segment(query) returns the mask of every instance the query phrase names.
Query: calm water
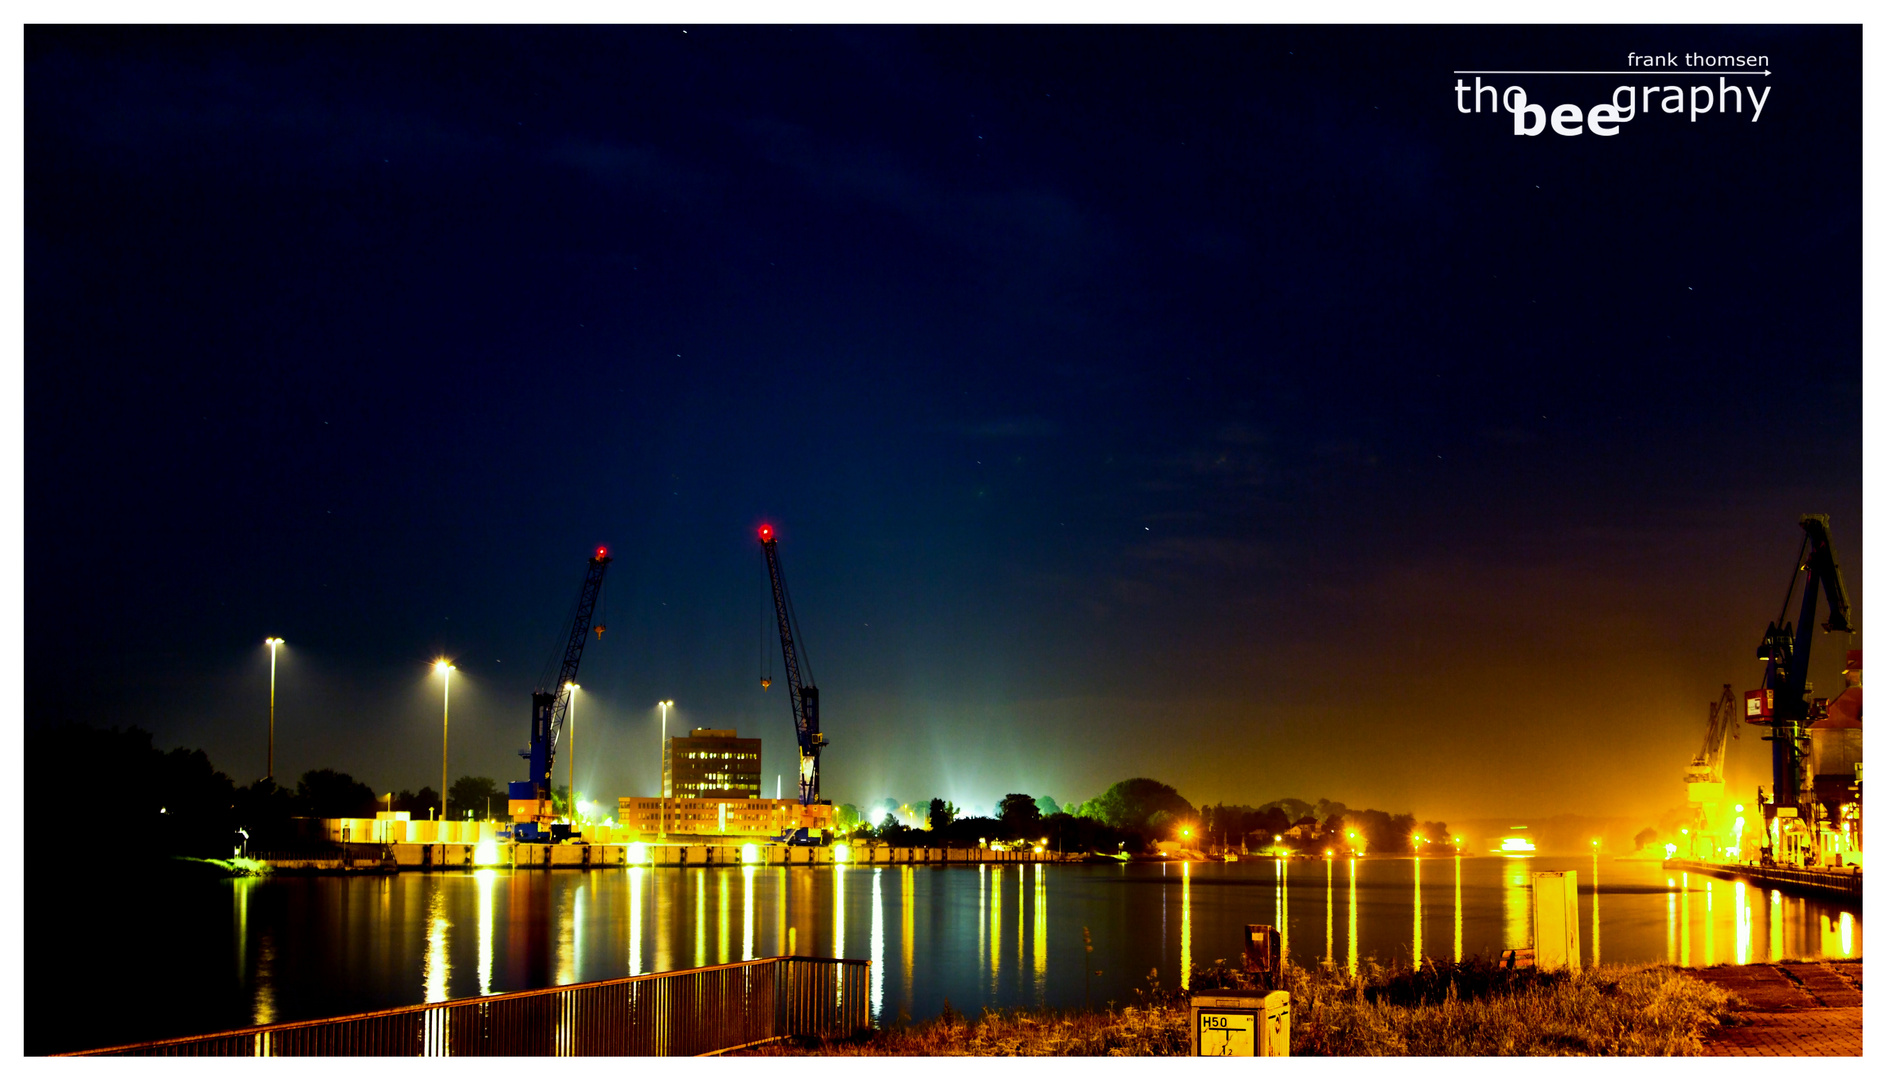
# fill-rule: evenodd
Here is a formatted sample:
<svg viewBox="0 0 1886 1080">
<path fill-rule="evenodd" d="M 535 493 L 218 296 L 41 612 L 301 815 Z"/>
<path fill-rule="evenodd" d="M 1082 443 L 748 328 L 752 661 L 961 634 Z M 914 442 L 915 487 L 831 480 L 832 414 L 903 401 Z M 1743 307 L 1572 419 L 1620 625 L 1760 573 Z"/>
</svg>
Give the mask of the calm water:
<svg viewBox="0 0 1886 1080">
<path fill-rule="evenodd" d="M 1578 870 L 1586 960 L 1667 961 L 1688 965 L 1861 954 L 1859 907 L 1802 899 L 1699 876 L 1672 878 L 1654 864 L 1600 862 L 1594 899 L 1591 859 L 1466 859 L 1075 866 L 642 869 L 236 880 L 200 886 L 188 897 L 153 900 L 83 944 L 55 946 L 29 936 L 27 977 L 55 993 L 29 997 L 28 1052 L 102 1045 L 704 965 L 787 952 L 873 960 L 872 1008 L 881 1019 L 932 1017 L 947 1000 L 959 1010 L 1026 1003 L 1072 1006 L 1129 1000 L 1155 968 L 1164 986 L 1179 984 L 1189 965 L 1239 957 L 1244 923 L 1284 926 L 1286 954 L 1297 963 L 1353 967 L 1360 959 L 1459 958 L 1528 943 L 1528 875 L 1534 870 Z M 56 992 L 63 980 L 88 1003 L 75 1014 Z M 1092 957 L 1083 952 L 1082 927 L 1092 933 Z"/>
</svg>

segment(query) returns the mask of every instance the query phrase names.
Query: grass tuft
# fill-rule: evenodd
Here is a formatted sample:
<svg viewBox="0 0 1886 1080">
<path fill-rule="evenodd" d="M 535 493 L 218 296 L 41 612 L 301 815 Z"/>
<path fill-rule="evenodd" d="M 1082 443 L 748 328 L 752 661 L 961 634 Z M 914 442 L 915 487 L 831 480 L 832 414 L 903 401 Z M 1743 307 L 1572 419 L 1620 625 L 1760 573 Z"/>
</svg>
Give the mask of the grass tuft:
<svg viewBox="0 0 1886 1080">
<path fill-rule="evenodd" d="M 1489 960 L 1478 958 L 1459 964 L 1427 962 L 1417 969 L 1384 968 L 1369 960 L 1354 975 L 1338 970 L 1287 968 L 1285 988 L 1292 993 L 1292 1054 L 1302 1056 L 1666 1056 L 1699 1054 L 1706 1034 L 1730 1018 L 1734 996 L 1669 967 L 1611 965 L 1574 972 L 1505 971 Z M 766 1056 L 808 1054 L 847 1056 L 1182 1056 L 1188 1052 L 1188 992 L 1162 987 L 1155 970 L 1130 1005 L 1097 1010 L 989 1009 L 973 1020 L 950 1008 L 934 1020 L 862 1033 L 850 1039 L 805 1039 L 755 1048 L 747 1053 Z M 1221 963 L 1193 970 L 1191 990 L 1251 987 L 1248 976 Z"/>
</svg>

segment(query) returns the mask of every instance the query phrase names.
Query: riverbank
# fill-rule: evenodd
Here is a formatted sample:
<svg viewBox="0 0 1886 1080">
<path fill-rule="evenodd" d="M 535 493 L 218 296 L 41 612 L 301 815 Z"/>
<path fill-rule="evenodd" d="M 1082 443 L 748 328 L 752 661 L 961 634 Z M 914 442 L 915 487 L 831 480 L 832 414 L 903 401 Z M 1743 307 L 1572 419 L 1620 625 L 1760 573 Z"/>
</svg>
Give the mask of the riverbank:
<svg viewBox="0 0 1886 1080">
<path fill-rule="evenodd" d="M 1460 964 L 1429 964 L 1419 969 L 1384 969 L 1367 962 L 1353 976 L 1343 971 L 1289 969 L 1286 988 L 1292 992 L 1291 1046 L 1294 1056 L 1687 1056 L 1707 1053 L 1708 1039 L 1721 1024 L 1734 1020 L 1736 1000 L 1730 992 L 1667 966 L 1606 965 L 1577 972 L 1504 971 L 1483 958 Z M 920 1056 L 1181 1056 L 1187 1054 L 1188 992 L 1161 988 L 1155 972 L 1133 1002 L 1094 1010 L 991 1010 L 972 1020 L 950 1011 L 926 1024 L 896 1025 L 849 1040 L 804 1040 L 754 1048 L 751 1055 Z M 1242 984 L 1242 973 L 1215 966 L 1195 971 L 1193 990 Z"/>
</svg>

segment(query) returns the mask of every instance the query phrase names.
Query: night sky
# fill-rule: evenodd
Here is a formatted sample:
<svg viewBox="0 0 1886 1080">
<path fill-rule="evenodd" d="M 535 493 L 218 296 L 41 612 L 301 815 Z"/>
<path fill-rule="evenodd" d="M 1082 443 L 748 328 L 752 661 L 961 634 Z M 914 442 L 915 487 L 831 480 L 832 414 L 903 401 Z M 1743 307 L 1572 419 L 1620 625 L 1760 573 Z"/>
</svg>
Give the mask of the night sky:
<svg viewBox="0 0 1886 1080">
<path fill-rule="evenodd" d="M 200 746 L 240 784 L 265 770 L 269 635 L 281 635 L 276 776 L 331 765 L 386 791 L 439 783 L 440 655 L 453 658 L 451 772 L 522 780 L 531 688 L 561 641 L 589 551 L 610 546 L 604 637 L 586 653 L 576 711 L 579 788 L 609 800 L 656 787 L 658 699 L 677 700 L 669 727 L 729 726 L 765 739 L 766 794 L 797 760 L 757 526 L 772 523 L 824 704 L 824 793 L 839 802 L 940 795 L 985 808 L 1010 791 L 1081 800 L 1135 774 L 1169 781 L 1195 803 L 1324 797 L 1427 816 L 1653 813 L 1683 803 L 1681 776 L 1723 683 L 1753 688 L 1762 628 L 1779 612 L 1805 513 L 1826 513 L 1861 627 L 1860 33 L 1857 28 L 684 28 L 46 29 L 25 31 L 25 720 L 144 726 L 165 746 Z M 1510 116 L 1457 112 L 1453 70 L 1618 70 L 1627 51 L 1767 54 L 1772 91 L 1760 118 L 1643 114 L 1612 137 L 1514 136 Z M 1632 78 L 1525 76 L 1533 102 L 1595 104 Z M 1767 783 L 1767 749 L 1750 730 L 1728 750 L 1735 791 Z M 1817 634 L 1813 682 L 1833 689 L 1846 640 Z"/>
</svg>

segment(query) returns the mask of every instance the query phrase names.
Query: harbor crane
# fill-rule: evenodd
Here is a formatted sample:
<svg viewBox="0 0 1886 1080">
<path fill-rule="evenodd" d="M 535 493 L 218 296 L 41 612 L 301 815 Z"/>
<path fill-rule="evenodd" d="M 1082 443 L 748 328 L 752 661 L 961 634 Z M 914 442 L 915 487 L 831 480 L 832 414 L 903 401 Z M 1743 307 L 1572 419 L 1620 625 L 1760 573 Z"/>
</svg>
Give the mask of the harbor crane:
<svg viewBox="0 0 1886 1080">
<path fill-rule="evenodd" d="M 1763 740 L 1772 742 L 1773 798 L 1763 806 L 1763 816 L 1770 824 L 1779 818 L 1799 819 L 1803 812 L 1805 779 L 1803 771 L 1804 745 L 1813 707 L 1808 698 L 1812 686 L 1807 681 L 1818 598 L 1824 593 L 1830 610 L 1822 631 L 1853 634 L 1849 601 L 1829 533 L 1827 515 L 1805 515 L 1798 523 L 1805 534 L 1779 617 L 1768 625 L 1756 657 L 1766 662 L 1761 688 L 1745 694 L 1747 722 L 1770 728 Z M 1797 622 L 1784 622 L 1797 584 L 1803 585 Z"/>
<path fill-rule="evenodd" d="M 1732 736 L 1739 739 L 1739 728 L 1735 727 L 1734 695 L 1730 684 L 1725 684 L 1720 700 L 1710 706 L 1708 723 L 1702 748 L 1692 760 L 1685 774 L 1685 781 L 1690 787 L 1690 802 L 1705 803 L 1721 800 L 1723 793 L 1723 768 L 1727 740 Z M 1699 790 L 1698 785 L 1714 785 Z"/>
<path fill-rule="evenodd" d="M 598 547 L 589 561 L 560 662 L 554 669 L 547 663 L 537 689 L 533 692 L 530 746 L 518 754 L 529 761 L 530 779 L 509 783 L 509 790 L 514 840 L 521 842 L 549 842 L 567 836 L 567 826 L 547 827 L 554 818 L 552 774 L 558 741 L 568 711 L 570 694 L 591 629 L 591 624 L 607 565 L 612 561 L 604 547 Z M 598 639 L 606 628 L 599 624 L 594 627 Z M 547 679 L 553 669 L 556 674 L 554 681 Z"/>
<path fill-rule="evenodd" d="M 820 803 L 819 768 L 820 755 L 827 741 L 820 729 L 818 688 L 802 680 L 799 650 L 794 641 L 799 638 L 796 621 L 777 554 L 777 540 L 771 525 L 761 525 L 759 535 L 769 573 L 800 756 L 799 775 L 799 802 L 807 806 Z M 811 674 L 808 660 L 805 674 Z"/>
<path fill-rule="evenodd" d="M 1739 848 L 1740 838 L 1725 812 L 1726 788 L 1724 780 L 1724 762 L 1727 740 L 1732 736 L 1739 739 L 1737 704 L 1731 685 L 1725 683 L 1720 699 L 1709 706 L 1708 722 L 1702 746 L 1684 773 L 1690 807 L 1693 811 L 1691 852 L 1712 858 L 1720 849 Z"/>
</svg>

